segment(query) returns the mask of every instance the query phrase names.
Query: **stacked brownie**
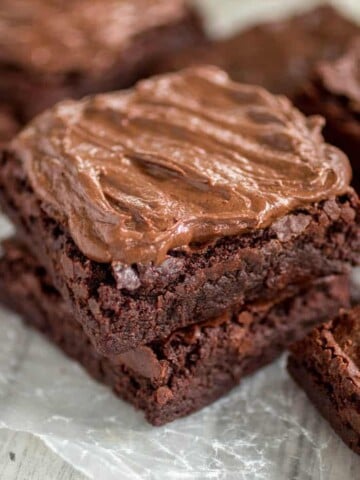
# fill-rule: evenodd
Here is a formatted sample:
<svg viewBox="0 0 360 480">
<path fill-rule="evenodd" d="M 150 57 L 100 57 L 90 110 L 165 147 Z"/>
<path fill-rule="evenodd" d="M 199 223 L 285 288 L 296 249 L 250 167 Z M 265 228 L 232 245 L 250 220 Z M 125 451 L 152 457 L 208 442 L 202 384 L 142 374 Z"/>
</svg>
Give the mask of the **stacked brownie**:
<svg viewBox="0 0 360 480">
<path fill-rule="evenodd" d="M 200 20 L 184 0 L 74 0 L 70 2 L 55 0 L 1 0 L 0 8 L 0 103 L 12 107 L 20 122 L 26 122 L 39 112 L 65 98 L 78 98 L 87 94 L 128 87 L 140 78 L 147 75 L 149 69 L 164 56 L 171 55 L 185 47 L 202 42 L 204 37 Z"/>
<path fill-rule="evenodd" d="M 26 321 L 43 332 L 69 355 L 79 360 L 92 375 L 111 386 L 118 395 L 145 411 L 148 420 L 157 426 L 195 411 L 228 391 L 245 375 L 274 359 L 286 346 L 303 336 L 307 329 L 349 304 L 348 272 L 350 265 L 360 263 L 360 213 L 358 197 L 349 186 L 351 171 L 347 158 L 337 149 L 323 142 L 320 118 L 306 118 L 284 97 L 276 97 L 259 87 L 233 83 L 224 72 L 214 67 L 199 67 L 142 81 L 132 90 L 99 95 L 79 101 L 64 101 L 36 118 L 9 144 L 0 161 L 0 203 L 17 227 L 17 238 L 4 243 L 0 268 L 0 294 L 2 301 L 25 316 Z"/>
</svg>

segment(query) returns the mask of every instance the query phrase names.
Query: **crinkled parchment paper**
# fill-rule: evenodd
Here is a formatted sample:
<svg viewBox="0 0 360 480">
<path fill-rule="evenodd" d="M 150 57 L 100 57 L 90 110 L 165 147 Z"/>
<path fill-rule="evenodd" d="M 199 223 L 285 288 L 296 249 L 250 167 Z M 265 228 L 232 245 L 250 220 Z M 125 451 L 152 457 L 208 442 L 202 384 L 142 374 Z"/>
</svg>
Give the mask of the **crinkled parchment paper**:
<svg viewBox="0 0 360 480">
<path fill-rule="evenodd" d="M 284 358 L 243 382 L 241 386 L 220 401 L 198 413 L 161 428 L 153 428 L 146 424 L 141 414 L 117 398 L 105 388 L 90 379 L 77 364 L 67 359 L 35 332 L 24 328 L 16 315 L 0 308 L 0 427 L 29 432 L 39 436 L 55 451 L 75 467 L 94 479 L 116 480 L 151 479 L 202 479 L 277 480 L 300 479 L 348 480 L 360 478 L 360 459 L 346 448 L 314 409 L 300 389 L 296 387 L 286 373 Z M 312 3 L 308 1 L 202 0 L 207 5 L 211 27 L 220 33 L 241 20 L 251 22 L 258 15 L 268 16 L 280 14 L 284 8 L 304 7 Z M 0 217 L 0 232 L 2 236 L 10 234 L 9 225 Z M 356 6 L 360 11 L 360 1 L 346 2 L 347 7 Z"/>
</svg>

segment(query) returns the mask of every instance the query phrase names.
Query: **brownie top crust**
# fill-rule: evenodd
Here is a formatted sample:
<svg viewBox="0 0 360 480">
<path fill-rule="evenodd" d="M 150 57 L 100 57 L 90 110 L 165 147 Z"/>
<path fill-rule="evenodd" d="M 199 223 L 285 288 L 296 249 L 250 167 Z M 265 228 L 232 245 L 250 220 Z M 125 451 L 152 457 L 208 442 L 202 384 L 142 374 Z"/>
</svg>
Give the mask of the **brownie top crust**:
<svg viewBox="0 0 360 480">
<path fill-rule="evenodd" d="M 302 340 L 294 344 L 291 348 L 291 353 L 297 358 L 304 361 L 310 357 L 316 361 L 317 368 L 327 370 L 330 375 L 334 376 L 340 373 L 346 383 L 350 379 L 351 386 L 358 389 L 360 385 L 360 304 L 353 308 L 349 310 L 340 310 L 339 315 L 329 322 L 323 324 L 316 328 Z"/>
<path fill-rule="evenodd" d="M 348 100 L 350 109 L 356 112 L 360 113 L 360 37 L 356 37 L 351 43 L 343 56 L 332 62 L 323 62 L 318 65 L 316 69 L 316 78 L 327 91 L 337 96 L 344 97 Z"/>
<path fill-rule="evenodd" d="M 235 34 L 228 38 L 182 52 L 164 61 L 160 67 L 160 71 L 178 70 L 188 66 L 206 63 L 216 65 L 227 71 L 235 81 L 263 86 L 273 93 L 293 96 L 312 72 L 315 62 L 322 60 L 331 60 L 341 55 L 353 36 L 360 34 L 360 27 L 344 17 L 333 8 L 329 6 L 320 6 L 308 12 L 285 19 L 257 25 Z"/>
<path fill-rule="evenodd" d="M 332 331 L 333 336 L 336 342 L 339 346 L 344 354 L 346 354 L 354 363 L 360 369 L 360 306 L 355 306 L 352 310 L 344 311 L 340 317 L 333 322 Z"/>
<path fill-rule="evenodd" d="M 59 0 L 2 0 L 0 4 L 0 62 L 32 72 L 51 75 L 72 72 L 88 72 L 100 74 L 107 68 L 111 68 L 118 59 L 122 51 L 134 37 L 148 30 L 181 20 L 188 11 L 185 0 L 74 0 L 70 2 Z"/>
<path fill-rule="evenodd" d="M 68 101 L 59 104 L 36 119 L 15 138 L 9 149 L 21 160 L 32 187 L 48 214 L 67 228 L 78 247 L 87 257 L 100 262 L 118 261 L 127 264 L 152 262 L 161 263 L 169 250 L 210 242 L 220 237 L 239 234 L 255 229 L 264 228 L 294 209 L 346 192 L 351 178 L 351 171 L 347 158 L 337 149 L 324 143 L 321 134 L 322 120 L 317 117 L 306 118 L 284 97 L 276 97 L 259 87 L 233 83 L 225 73 L 217 68 L 204 66 L 154 78 L 140 83 L 133 90 L 89 97 L 80 102 Z"/>
</svg>

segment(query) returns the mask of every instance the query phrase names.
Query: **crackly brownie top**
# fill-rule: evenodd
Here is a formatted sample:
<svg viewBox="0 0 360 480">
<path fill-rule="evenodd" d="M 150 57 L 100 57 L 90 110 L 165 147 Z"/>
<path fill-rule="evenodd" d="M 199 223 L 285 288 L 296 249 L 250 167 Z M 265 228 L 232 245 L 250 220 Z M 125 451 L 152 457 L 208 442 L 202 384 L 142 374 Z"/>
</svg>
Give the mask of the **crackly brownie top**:
<svg viewBox="0 0 360 480">
<path fill-rule="evenodd" d="M 177 70 L 186 66 L 205 63 L 216 65 L 227 71 L 235 81 L 260 85 L 274 93 L 280 93 L 290 96 L 294 95 L 308 77 L 317 61 L 337 58 L 344 50 L 353 36 L 360 33 L 360 27 L 343 17 L 334 9 L 329 6 L 321 6 L 310 11 L 290 18 L 257 25 L 235 34 L 227 39 L 215 42 L 209 46 L 192 48 L 174 56 L 165 62 L 161 67 L 164 71 Z"/>
<path fill-rule="evenodd" d="M 185 0 L 62 0 L 1 0 L 0 5 L 0 61 L 9 65 L 45 74 L 74 73 L 82 72 L 101 73 L 104 69 L 112 66 L 120 57 L 122 50 L 131 42 L 134 37 L 151 28 L 165 25 L 177 21 L 183 17 L 186 11 Z"/>
<path fill-rule="evenodd" d="M 342 314 L 332 323 L 331 330 L 334 338 L 343 353 L 347 355 L 354 363 L 360 369 L 360 305 L 351 310 L 342 312 Z"/>
<path fill-rule="evenodd" d="M 360 113 L 360 37 L 357 37 L 351 44 L 342 57 L 335 61 L 331 62 L 324 62 L 319 65 L 316 70 L 317 79 L 319 79 L 326 90 L 337 96 L 345 97 L 349 103 L 349 107 L 353 110 Z"/>
<path fill-rule="evenodd" d="M 12 143 L 12 149 L 22 161 L 27 175 L 36 194 L 49 214 L 66 226 L 80 250 L 91 259 L 102 262 L 119 261 L 128 264 L 136 262 L 162 262 L 171 248 L 187 249 L 190 245 L 212 241 L 219 237 L 238 234 L 267 226 L 291 210 L 347 191 L 351 173 L 347 158 L 338 150 L 324 143 L 320 131 L 323 122 L 318 117 L 306 118 L 284 97 L 277 97 L 260 88 L 231 82 L 226 74 L 217 68 L 204 66 L 140 82 L 133 90 L 93 96 L 80 101 L 64 101 L 35 119 Z"/>
<path fill-rule="evenodd" d="M 357 376 L 351 378 L 354 385 L 360 385 L 359 381 L 360 377 L 359 373 L 360 365 L 360 305 L 358 305 L 348 310 L 340 310 L 339 314 L 332 320 L 317 327 L 313 330 L 302 340 L 294 344 L 291 348 L 292 353 L 299 359 L 303 361 L 310 358 L 317 360 L 319 367 L 328 369 L 331 374 L 335 374 L 341 364 L 341 369 L 347 368 L 349 373 Z M 341 363 L 335 363 L 331 366 L 331 360 L 335 358 L 339 359 Z"/>
</svg>

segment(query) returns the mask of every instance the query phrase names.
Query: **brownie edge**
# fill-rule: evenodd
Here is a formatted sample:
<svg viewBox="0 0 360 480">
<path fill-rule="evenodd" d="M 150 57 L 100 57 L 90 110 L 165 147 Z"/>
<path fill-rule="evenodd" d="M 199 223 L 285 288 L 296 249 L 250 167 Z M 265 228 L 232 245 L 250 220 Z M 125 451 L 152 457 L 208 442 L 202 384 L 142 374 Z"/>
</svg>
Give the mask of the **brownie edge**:
<svg viewBox="0 0 360 480">
<path fill-rule="evenodd" d="M 360 79 L 359 75 L 360 55 L 360 37 L 356 36 L 342 56 L 335 61 L 319 62 L 316 66 L 311 77 L 304 84 L 294 100 L 299 109 L 308 115 L 319 114 L 326 119 L 324 131 L 324 136 L 328 142 L 342 149 L 349 157 L 353 170 L 353 185 L 360 192 L 360 162 L 358 153 L 360 146 Z"/>
<path fill-rule="evenodd" d="M 335 319 L 316 328 L 304 339 L 294 344 L 291 348 L 291 353 L 288 360 L 288 371 L 301 388 L 303 388 L 307 395 L 334 430 L 353 451 L 360 454 L 360 315 L 360 305 L 351 310 L 343 310 Z"/>
</svg>

